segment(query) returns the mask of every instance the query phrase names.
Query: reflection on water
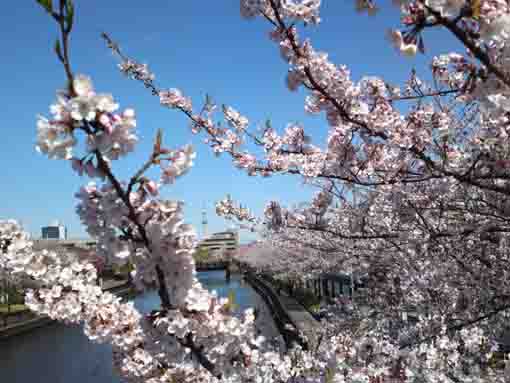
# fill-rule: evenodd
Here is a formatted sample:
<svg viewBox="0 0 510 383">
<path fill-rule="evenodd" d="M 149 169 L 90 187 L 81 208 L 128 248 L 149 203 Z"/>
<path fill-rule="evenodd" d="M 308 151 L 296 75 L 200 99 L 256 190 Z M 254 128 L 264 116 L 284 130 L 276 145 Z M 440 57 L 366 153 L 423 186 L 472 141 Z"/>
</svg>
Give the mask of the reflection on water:
<svg viewBox="0 0 510 383">
<path fill-rule="evenodd" d="M 109 345 L 101 344 L 94 344 L 88 341 L 80 328 L 66 326 L 59 324 L 52 324 L 0 342 L 0 382 L 7 383 L 121 383 L 120 379 L 114 373 L 111 364 L 111 349 Z M 263 304 L 261 298 L 253 291 L 249 285 L 243 283 L 239 276 L 233 274 L 230 283 L 226 284 L 223 270 L 197 273 L 200 280 L 209 290 L 215 290 L 220 297 L 227 297 L 231 290 L 235 295 L 235 301 L 240 311 L 250 307 L 259 307 Z M 142 312 L 147 312 L 159 306 L 159 299 L 156 292 L 152 291 L 136 297 L 134 301 L 136 307 Z"/>
<path fill-rule="evenodd" d="M 225 280 L 225 275 L 223 271 L 210 271 L 212 272 L 199 273 L 199 279 L 201 282 L 208 290 L 216 292 L 219 297 L 228 297 L 229 293 L 233 292 L 235 297 L 235 303 L 238 311 L 243 311 L 248 308 L 252 307 L 256 307 L 262 304 L 262 300 L 260 298 L 250 286 L 243 282 L 242 278 L 239 275 L 233 274 L 230 281 L 227 284 Z"/>
</svg>

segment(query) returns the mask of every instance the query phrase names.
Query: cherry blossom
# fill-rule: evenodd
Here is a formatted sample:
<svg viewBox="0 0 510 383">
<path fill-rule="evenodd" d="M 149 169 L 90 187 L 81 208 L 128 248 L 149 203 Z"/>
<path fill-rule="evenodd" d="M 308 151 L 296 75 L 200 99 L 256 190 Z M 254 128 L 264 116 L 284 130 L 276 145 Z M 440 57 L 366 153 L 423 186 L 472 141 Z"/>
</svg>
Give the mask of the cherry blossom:
<svg viewBox="0 0 510 383">
<path fill-rule="evenodd" d="M 69 58 L 69 2 L 61 0 L 61 15 L 55 16 L 50 4 L 42 4 L 62 28 L 62 50 L 56 50 L 69 82 L 50 109 L 51 118 L 38 117 L 36 148 L 50 158 L 70 160 L 75 173 L 97 179 L 79 190 L 77 212 L 88 233 L 98 239 L 97 255 L 134 264 L 133 279 L 139 289 L 157 286 L 162 306 L 146 317 L 97 287 L 94 266 L 47 251 L 36 252 L 16 222 L 0 222 L 0 267 L 28 278 L 36 285 L 26 298 L 32 310 L 62 321 L 85 324 L 85 331 L 93 340 L 110 342 L 114 347 L 114 364 L 124 378 L 134 382 L 184 381 L 277 382 L 371 382 L 391 379 L 402 382 L 478 382 L 501 383 L 508 379 L 509 365 L 502 366 L 496 351 L 507 332 L 510 289 L 508 282 L 509 153 L 504 143 L 508 140 L 509 81 L 508 70 L 508 4 L 504 1 L 421 0 L 395 1 L 401 13 L 402 28 L 389 31 L 390 42 L 402 55 L 411 56 L 425 52 L 428 30 L 433 27 L 452 35 L 465 49 L 461 52 L 440 52 L 430 61 L 430 74 L 411 71 L 408 80 L 396 86 L 381 76 L 365 76 L 346 66 L 335 63 L 305 35 L 301 24 L 316 26 L 320 23 L 320 0 L 242 0 L 239 7 L 243 18 L 262 18 L 270 24 L 269 38 L 288 68 L 283 75 L 290 91 L 304 90 L 303 110 L 325 121 L 327 136 L 322 145 L 306 134 L 308 128 L 294 121 L 281 129 L 268 121 L 260 134 L 251 132 L 247 116 L 227 104 L 217 118 L 217 106 L 208 95 L 201 109 L 181 88 L 160 89 L 147 65 L 126 57 L 108 35 L 102 35 L 121 61 L 120 71 L 139 81 L 167 108 L 186 114 L 192 134 L 205 134 L 205 142 L 214 153 L 230 155 L 233 165 L 251 175 L 293 174 L 319 190 L 311 200 L 292 208 L 279 201 L 268 201 L 262 218 L 255 217 L 248 208 L 228 198 L 217 203 L 217 214 L 239 221 L 264 236 L 265 250 L 251 261 L 254 268 L 279 278 L 294 278 L 302 283 L 326 272 L 347 272 L 356 289 L 349 302 L 333 302 L 318 335 L 321 340 L 314 350 L 292 349 L 281 355 L 256 336 L 252 311 L 239 318 L 230 314 L 227 303 L 207 291 L 198 283 L 192 255 L 196 241 L 192 226 L 185 223 L 183 202 L 161 200 L 159 191 L 191 168 L 195 155 L 190 145 L 174 151 L 166 147 L 159 132 L 148 160 L 129 180 L 118 180 L 111 167 L 112 162 L 131 153 L 137 144 L 135 111 L 128 109 L 120 114 L 112 95 L 95 93 L 90 77 L 72 73 Z M 375 1 L 355 1 L 356 9 L 374 13 L 378 6 Z M 149 179 L 145 172 L 157 164 L 161 170 L 160 180 Z M 86 137 L 80 146 L 78 132 Z"/>
</svg>

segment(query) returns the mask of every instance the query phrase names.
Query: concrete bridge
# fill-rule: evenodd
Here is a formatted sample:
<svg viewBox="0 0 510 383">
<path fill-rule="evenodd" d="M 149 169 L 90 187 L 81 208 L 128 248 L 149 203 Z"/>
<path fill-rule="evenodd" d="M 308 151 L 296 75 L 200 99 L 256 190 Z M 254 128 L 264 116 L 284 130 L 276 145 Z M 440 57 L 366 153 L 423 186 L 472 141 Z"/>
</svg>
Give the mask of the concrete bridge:
<svg viewBox="0 0 510 383">
<path fill-rule="evenodd" d="M 230 262 L 225 260 L 215 260 L 213 261 L 209 261 L 205 262 L 201 261 L 196 263 L 196 270 L 199 271 L 208 271 L 221 270 L 225 270 L 230 267 Z"/>
<path fill-rule="evenodd" d="M 197 272 L 208 271 L 221 270 L 225 270 L 225 277 L 228 282 L 231 277 L 231 272 L 237 272 L 241 271 L 241 265 L 237 261 L 230 259 L 226 259 L 222 260 L 214 259 L 216 260 L 204 261 L 200 261 L 196 263 L 196 268 Z"/>
</svg>

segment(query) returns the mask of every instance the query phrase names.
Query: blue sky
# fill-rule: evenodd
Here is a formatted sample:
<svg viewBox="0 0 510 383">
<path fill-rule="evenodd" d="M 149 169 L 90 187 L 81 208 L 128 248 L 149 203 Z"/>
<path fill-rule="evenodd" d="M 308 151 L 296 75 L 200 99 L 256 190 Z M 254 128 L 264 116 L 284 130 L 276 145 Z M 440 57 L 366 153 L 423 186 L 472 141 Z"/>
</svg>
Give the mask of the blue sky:
<svg viewBox="0 0 510 383">
<path fill-rule="evenodd" d="M 76 0 L 76 21 L 71 41 L 71 61 L 75 72 L 91 76 L 98 91 L 112 93 L 122 108 L 133 107 L 137 112 L 139 134 L 142 140 L 135 154 L 115 164 L 115 172 L 126 179 L 148 155 L 157 128 L 163 128 L 166 142 L 170 147 L 193 143 L 197 151 L 196 165 L 189 174 L 164 191 L 164 197 L 185 200 L 188 220 L 200 230 L 202 204 L 207 206 L 210 232 L 222 230 L 228 225 L 214 214 L 214 202 L 229 193 L 247 204 L 260 214 L 267 199 L 278 199 L 288 205 L 306 198 L 313 192 L 296 178 L 281 176 L 268 179 L 252 178 L 233 168 L 228 157 L 216 158 L 197 136 L 191 136 L 186 118 L 177 112 L 161 108 L 157 100 L 138 83 L 126 79 L 116 70 L 116 62 L 98 35 L 105 30 L 119 42 L 127 54 L 149 64 L 156 75 L 158 84 L 166 88 L 177 87 L 193 98 L 195 106 L 209 93 L 216 102 L 233 106 L 249 118 L 253 128 L 270 118 L 275 128 L 284 128 L 287 122 L 300 121 L 319 144 L 324 139 L 328 128 L 324 117 L 309 117 L 303 111 L 304 92 L 290 93 L 284 83 L 287 66 L 281 59 L 277 48 L 267 37 L 270 27 L 264 20 L 246 21 L 239 16 L 239 1 L 231 0 L 214 1 L 194 0 L 183 1 L 155 0 L 148 2 L 109 0 Z M 71 237 L 84 237 L 85 233 L 74 211 L 76 202 L 74 194 L 87 179 L 73 175 L 67 162 L 49 160 L 34 151 L 36 114 L 47 114 L 56 90 L 64 85 L 64 73 L 51 50 L 58 32 L 55 25 L 34 0 L 9 2 L 0 12 L 0 29 L 2 44 L 0 100 L 3 106 L 0 118 L 0 158 L 2 173 L 0 193 L 0 218 L 20 219 L 36 238 L 40 236 L 40 227 L 57 219 L 66 224 Z M 425 35 L 427 47 L 435 46 L 434 51 L 413 59 L 400 57 L 384 38 L 385 29 L 398 26 L 398 10 L 389 6 L 374 18 L 354 13 L 353 1 L 324 0 L 323 23 L 317 28 L 306 28 L 306 34 L 311 37 L 316 49 L 326 50 L 335 63 L 348 65 L 355 79 L 368 75 L 380 75 L 397 84 L 403 82 L 413 66 L 422 72 L 427 66 L 432 54 L 442 53 L 459 46 L 444 32 L 431 31 Z M 251 235 L 241 235 L 246 241 Z"/>
</svg>

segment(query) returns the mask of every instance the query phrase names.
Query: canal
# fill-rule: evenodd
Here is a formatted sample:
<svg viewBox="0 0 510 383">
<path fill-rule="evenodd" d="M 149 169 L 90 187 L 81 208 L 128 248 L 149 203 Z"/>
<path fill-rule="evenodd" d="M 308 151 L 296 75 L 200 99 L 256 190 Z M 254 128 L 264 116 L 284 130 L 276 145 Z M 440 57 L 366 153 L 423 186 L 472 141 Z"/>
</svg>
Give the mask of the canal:
<svg viewBox="0 0 510 383">
<path fill-rule="evenodd" d="M 11 383 L 116 383 L 121 383 L 120 379 L 114 372 L 111 365 L 112 354 L 109 345 L 91 343 L 85 336 L 79 327 L 70 327 L 57 323 L 36 329 L 28 333 L 12 337 L 6 340 L 0 341 L 0 382 Z M 243 281 L 239 275 L 232 275 L 230 283 L 226 283 L 224 271 L 209 271 L 198 273 L 199 278 L 203 285 L 210 290 L 215 290 L 219 296 L 226 297 L 230 294 L 234 293 L 238 311 L 251 307 L 257 308 L 260 314 L 258 322 L 264 324 L 260 327 L 263 335 L 267 338 L 272 338 L 281 344 L 276 327 L 270 317 L 269 312 L 263 301 L 249 285 Z M 159 299 L 155 291 L 151 291 L 134 298 L 135 306 L 142 312 L 148 312 L 159 306 Z"/>
</svg>

